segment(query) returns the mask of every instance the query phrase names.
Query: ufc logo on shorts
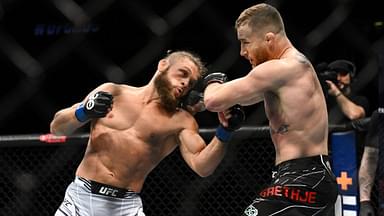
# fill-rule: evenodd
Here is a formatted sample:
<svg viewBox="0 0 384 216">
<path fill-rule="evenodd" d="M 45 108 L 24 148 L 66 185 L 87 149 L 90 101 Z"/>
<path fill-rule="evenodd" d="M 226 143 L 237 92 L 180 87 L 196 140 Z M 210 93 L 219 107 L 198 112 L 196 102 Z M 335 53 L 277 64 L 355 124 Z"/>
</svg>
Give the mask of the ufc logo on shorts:
<svg viewBox="0 0 384 216">
<path fill-rule="evenodd" d="M 117 195 L 118 190 L 102 186 L 99 191 L 99 193 L 104 195 L 116 197 Z"/>
</svg>

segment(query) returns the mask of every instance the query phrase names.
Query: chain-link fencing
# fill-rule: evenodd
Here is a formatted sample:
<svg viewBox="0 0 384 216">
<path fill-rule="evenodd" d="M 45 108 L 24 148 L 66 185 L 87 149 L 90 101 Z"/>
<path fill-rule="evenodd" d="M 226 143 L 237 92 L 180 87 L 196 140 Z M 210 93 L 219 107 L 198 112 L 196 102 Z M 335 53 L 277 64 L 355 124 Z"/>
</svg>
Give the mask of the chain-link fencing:
<svg viewBox="0 0 384 216">
<path fill-rule="evenodd" d="M 175 151 L 159 164 L 148 177 L 141 194 L 144 206 L 144 210 L 147 216 L 226 216 L 239 215 L 250 203 L 259 189 L 269 183 L 274 162 L 274 147 L 268 134 L 268 126 L 258 128 L 242 128 L 235 136 L 229 146 L 226 156 L 213 175 L 202 179 L 190 169 L 183 160 L 179 152 Z M 76 168 L 83 156 L 88 136 L 83 134 L 63 139 L 50 137 L 46 135 L 29 135 L 3 136 L 0 140 L 0 216 L 45 216 L 53 215 L 63 198 L 67 186 L 74 178 Z M 200 132 L 205 139 L 209 139 L 213 134 L 212 129 L 204 129 Z M 373 193 L 373 200 L 377 200 L 377 190 L 375 185 Z"/>
</svg>

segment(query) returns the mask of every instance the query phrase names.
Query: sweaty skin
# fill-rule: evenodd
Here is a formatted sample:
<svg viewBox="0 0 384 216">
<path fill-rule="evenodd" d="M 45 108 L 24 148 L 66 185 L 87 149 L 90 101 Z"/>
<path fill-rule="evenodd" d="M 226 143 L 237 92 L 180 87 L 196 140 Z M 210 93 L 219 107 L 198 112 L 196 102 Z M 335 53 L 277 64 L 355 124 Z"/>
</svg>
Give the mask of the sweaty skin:
<svg viewBox="0 0 384 216">
<path fill-rule="evenodd" d="M 249 25 L 242 25 L 237 29 L 239 40 L 241 44 L 241 55 L 247 59 L 252 66 L 252 70 L 245 76 L 222 84 L 212 83 L 205 89 L 204 100 L 207 110 L 216 112 L 221 111 L 235 104 L 252 105 L 263 101 L 271 130 L 271 135 L 276 151 L 276 164 L 292 159 L 323 154 L 328 155 L 327 142 L 328 130 L 327 113 L 325 99 L 314 69 L 309 61 L 297 50 L 293 46 L 283 33 L 267 33 L 262 38 L 259 34 L 253 33 Z"/>
<path fill-rule="evenodd" d="M 296 158 L 316 155 L 321 154 L 328 155 L 327 144 L 327 137 L 328 131 L 327 118 L 328 120 L 326 109 L 318 109 L 318 107 L 325 106 L 320 84 L 316 80 L 316 75 L 311 66 L 304 57 L 293 49 L 291 55 L 280 61 L 293 67 L 291 73 L 292 78 L 287 77 L 285 85 L 274 91 L 268 91 L 264 93 L 264 103 L 267 117 L 270 121 L 271 135 L 276 151 L 276 163 Z"/>
<path fill-rule="evenodd" d="M 110 83 L 103 84 L 91 92 L 88 96 L 97 91 L 105 91 L 113 94 L 113 105 L 106 117 L 92 120 L 90 132 L 90 136 L 85 154 L 76 172 L 77 176 L 114 186 L 140 192 L 147 175 L 168 155 L 178 146 L 182 155 L 188 165 L 200 176 L 206 176 L 211 174 L 220 162 L 225 152 L 225 144 L 219 141 L 215 136 L 208 146 L 198 133 L 198 126 L 193 116 L 188 112 L 182 109 L 178 109 L 174 112 L 167 112 L 161 104 L 153 83 L 154 77 L 150 83 L 142 87 L 135 87 Z M 189 83 L 198 78 L 196 65 L 185 59 L 170 66 L 168 62 L 160 61 L 158 68 L 157 75 L 169 67 L 167 75 L 171 85 L 174 96 L 179 97 L 185 94 L 190 88 Z M 71 107 L 59 111 L 55 116 L 51 124 L 51 133 L 69 135 L 77 128 L 85 124 L 76 120 L 74 113 L 79 104 L 75 104 Z"/>
</svg>

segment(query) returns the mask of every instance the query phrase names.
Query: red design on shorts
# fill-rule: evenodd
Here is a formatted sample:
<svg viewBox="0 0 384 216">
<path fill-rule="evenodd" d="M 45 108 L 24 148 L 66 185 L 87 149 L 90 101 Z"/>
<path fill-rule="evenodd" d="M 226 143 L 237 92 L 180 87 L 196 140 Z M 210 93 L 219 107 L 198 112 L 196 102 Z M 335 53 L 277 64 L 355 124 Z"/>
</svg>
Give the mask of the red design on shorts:
<svg viewBox="0 0 384 216">
<path fill-rule="evenodd" d="M 296 201 L 311 204 L 316 203 L 317 192 L 311 191 L 302 190 L 297 188 L 285 186 L 277 185 L 275 186 L 269 187 L 260 192 L 260 196 L 264 198 L 275 196 L 278 197 L 283 197 Z"/>
</svg>

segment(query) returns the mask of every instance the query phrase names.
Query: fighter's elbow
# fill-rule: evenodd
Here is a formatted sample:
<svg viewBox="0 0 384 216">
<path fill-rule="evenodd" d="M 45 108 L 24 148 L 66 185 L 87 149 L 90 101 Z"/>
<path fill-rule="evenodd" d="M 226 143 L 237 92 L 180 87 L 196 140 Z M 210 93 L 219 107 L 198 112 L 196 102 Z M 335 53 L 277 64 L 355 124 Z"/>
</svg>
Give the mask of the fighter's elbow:
<svg viewBox="0 0 384 216">
<path fill-rule="evenodd" d="M 61 131 L 55 122 L 56 121 L 52 121 L 50 124 L 50 133 L 56 135 L 63 135 L 62 131 Z"/>
<path fill-rule="evenodd" d="M 65 135 L 70 135 L 71 132 L 65 124 L 60 123 L 60 121 L 56 119 L 54 119 L 50 124 L 50 133 L 54 135 L 60 135 L 58 136 Z"/>
<path fill-rule="evenodd" d="M 199 170 L 201 171 L 196 171 L 196 172 L 199 176 L 204 178 L 209 176 L 213 174 L 213 171 L 207 170 Z"/>
<path fill-rule="evenodd" d="M 357 109 L 350 113 L 348 117 L 350 118 L 348 119 L 354 120 L 358 119 L 363 118 L 365 117 L 365 113 L 364 109 L 360 108 L 361 109 Z"/>
<path fill-rule="evenodd" d="M 217 99 L 216 99 L 212 97 L 204 97 L 204 104 L 207 110 L 213 112 L 218 112 L 222 111 L 222 109 L 220 103 L 218 103 Z"/>
<path fill-rule="evenodd" d="M 193 164 L 191 167 L 195 173 L 201 177 L 207 177 L 213 174 L 214 170 L 212 168 L 205 166 L 207 165 L 201 164 Z"/>
</svg>

